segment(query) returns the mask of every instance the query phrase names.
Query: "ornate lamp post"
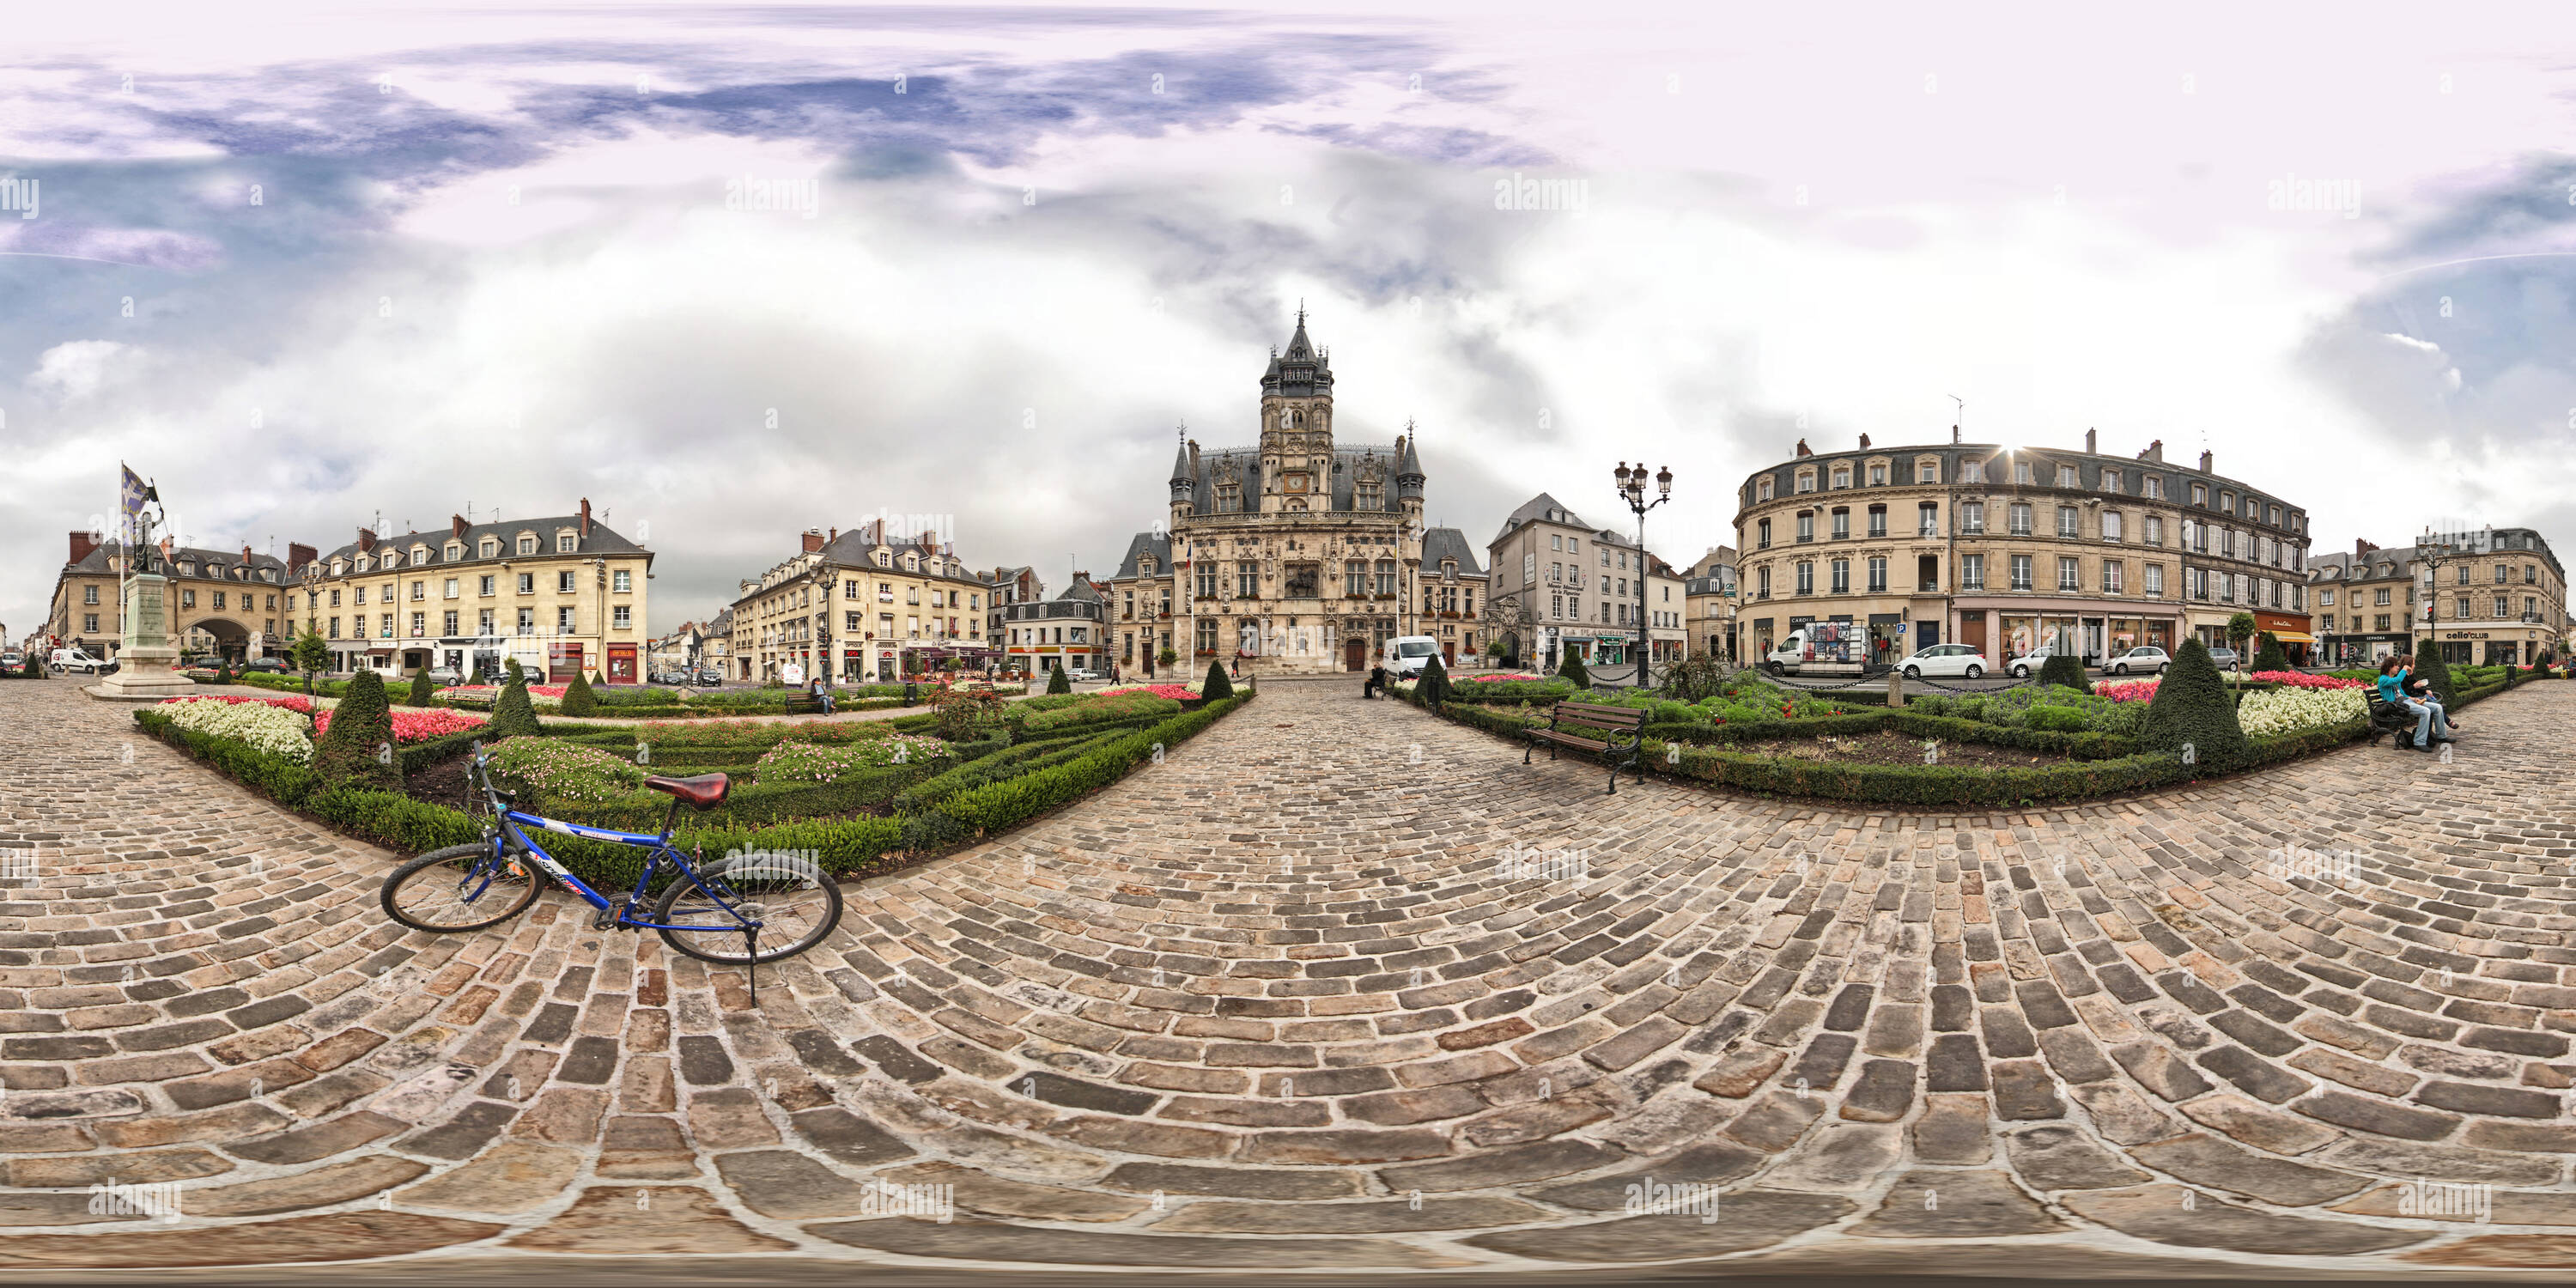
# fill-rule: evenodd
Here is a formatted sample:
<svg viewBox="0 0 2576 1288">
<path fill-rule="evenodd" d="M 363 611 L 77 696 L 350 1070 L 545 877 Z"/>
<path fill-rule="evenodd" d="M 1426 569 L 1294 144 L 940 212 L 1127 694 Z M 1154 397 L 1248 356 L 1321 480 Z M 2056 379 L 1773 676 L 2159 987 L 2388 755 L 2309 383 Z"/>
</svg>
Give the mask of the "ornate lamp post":
<svg viewBox="0 0 2576 1288">
<path fill-rule="evenodd" d="M 1648 511 L 1669 501 L 1673 476 L 1667 466 L 1654 476 L 1660 495 L 1649 502 L 1645 494 L 1648 476 L 1641 463 L 1632 471 L 1623 460 L 1614 472 L 1615 487 L 1637 518 L 1637 679 L 1638 687 L 1645 687 L 1649 681 L 1649 638 L 1647 628 L 1647 558 L 1644 537 L 1644 520 Z"/>
</svg>

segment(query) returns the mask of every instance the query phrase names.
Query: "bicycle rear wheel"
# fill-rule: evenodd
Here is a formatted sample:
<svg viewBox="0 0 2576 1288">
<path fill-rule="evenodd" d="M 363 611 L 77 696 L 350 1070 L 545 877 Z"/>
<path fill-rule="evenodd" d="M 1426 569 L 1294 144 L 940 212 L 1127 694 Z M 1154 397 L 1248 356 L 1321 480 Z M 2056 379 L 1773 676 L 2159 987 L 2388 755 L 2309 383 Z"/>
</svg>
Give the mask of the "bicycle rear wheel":
<svg viewBox="0 0 2576 1288">
<path fill-rule="evenodd" d="M 742 914 L 739 918 L 683 874 L 671 882 L 660 897 L 652 919 L 668 927 L 657 932 L 675 950 L 706 961 L 736 965 L 777 961 L 804 952 L 827 937 L 839 921 L 844 905 L 837 882 L 809 863 L 749 856 L 705 873 L 706 881 Z M 761 922 L 756 945 L 744 934 L 742 917 Z"/>
<path fill-rule="evenodd" d="M 524 911 L 539 893 L 534 873 L 513 858 L 493 864 L 492 839 L 421 854 L 392 873 L 381 888 L 380 901 L 387 914 L 405 926 L 435 933 L 454 933 L 488 928 Z"/>
</svg>

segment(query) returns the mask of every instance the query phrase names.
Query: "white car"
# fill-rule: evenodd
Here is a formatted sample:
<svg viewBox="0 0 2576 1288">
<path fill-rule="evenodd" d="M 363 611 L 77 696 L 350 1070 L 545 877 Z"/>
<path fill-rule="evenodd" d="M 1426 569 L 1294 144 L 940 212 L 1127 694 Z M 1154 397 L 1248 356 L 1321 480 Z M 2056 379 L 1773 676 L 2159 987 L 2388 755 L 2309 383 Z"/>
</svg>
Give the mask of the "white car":
<svg viewBox="0 0 2576 1288">
<path fill-rule="evenodd" d="M 1985 673 L 1984 656 L 1974 646 L 1954 643 L 1928 646 L 1902 660 L 1898 665 L 1905 677 L 1918 679 L 1927 676 L 1952 676 L 1973 679 L 1981 677 Z"/>
<path fill-rule="evenodd" d="M 2006 668 L 2009 674 L 2016 678 L 2026 678 L 2043 668 L 2052 655 L 2050 647 L 2042 646 L 2025 655 L 2011 659 Z"/>
<path fill-rule="evenodd" d="M 1066 674 L 1070 682 L 1088 682 L 1098 678 L 1092 671 L 1085 667 L 1075 666 L 1065 667 Z"/>
<path fill-rule="evenodd" d="M 2127 675 L 2134 672 L 2162 674 L 2170 664 L 2170 658 L 2164 649 L 2153 646 L 2139 646 L 2109 660 L 2102 669 L 2111 675 Z"/>
<path fill-rule="evenodd" d="M 52 667 L 59 672 L 98 674 L 110 673 L 118 669 L 118 662 L 95 657 L 76 647 L 55 649 L 49 660 Z"/>
</svg>

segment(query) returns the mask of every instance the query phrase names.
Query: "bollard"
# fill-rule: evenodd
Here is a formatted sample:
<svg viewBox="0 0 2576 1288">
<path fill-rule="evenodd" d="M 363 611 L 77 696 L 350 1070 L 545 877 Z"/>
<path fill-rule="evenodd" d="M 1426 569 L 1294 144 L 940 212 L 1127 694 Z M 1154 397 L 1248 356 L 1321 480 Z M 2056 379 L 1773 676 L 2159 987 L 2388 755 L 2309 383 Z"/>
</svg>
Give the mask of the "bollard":
<svg viewBox="0 0 2576 1288">
<path fill-rule="evenodd" d="M 1888 675 L 1887 706 L 1891 709 L 1902 709 L 1906 703 L 1903 688 L 1903 675 L 1901 670 L 1891 669 Z"/>
</svg>

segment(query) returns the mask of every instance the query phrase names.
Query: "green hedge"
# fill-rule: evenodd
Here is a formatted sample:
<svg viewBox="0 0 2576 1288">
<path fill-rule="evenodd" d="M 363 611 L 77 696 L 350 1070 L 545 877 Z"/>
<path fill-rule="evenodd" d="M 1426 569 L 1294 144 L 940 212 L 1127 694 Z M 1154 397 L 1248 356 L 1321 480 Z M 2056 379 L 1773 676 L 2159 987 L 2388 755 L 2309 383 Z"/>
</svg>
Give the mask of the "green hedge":
<svg viewBox="0 0 2576 1288">
<path fill-rule="evenodd" d="M 1147 729 L 1132 733 L 1058 766 L 963 791 L 947 800 L 939 810 L 971 833 L 987 834 L 1019 822 L 1114 782 L 1161 748 L 1188 738 L 1253 698 L 1249 691 L 1229 698 L 1211 701 L 1197 711 L 1178 714 Z"/>
<path fill-rule="evenodd" d="M 844 816 L 884 807 L 896 793 L 944 768 L 943 761 L 934 760 L 854 772 L 832 783 L 751 783 L 732 787 L 724 804 L 693 814 L 699 827 L 748 827 L 788 820 Z M 673 797 L 647 789 L 621 795 L 604 802 L 571 801 L 546 798 L 534 812 L 565 821 L 634 832 L 658 832 Z M 653 772 L 674 773 L 681 767 L 655 767 Z"/>
</svg>

